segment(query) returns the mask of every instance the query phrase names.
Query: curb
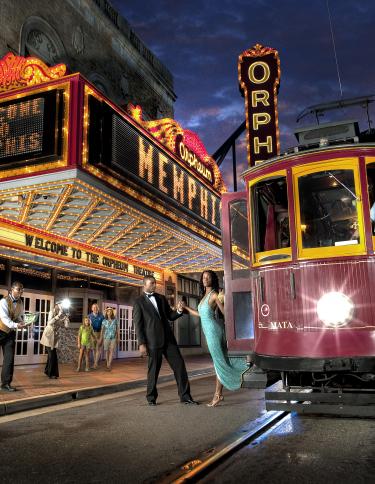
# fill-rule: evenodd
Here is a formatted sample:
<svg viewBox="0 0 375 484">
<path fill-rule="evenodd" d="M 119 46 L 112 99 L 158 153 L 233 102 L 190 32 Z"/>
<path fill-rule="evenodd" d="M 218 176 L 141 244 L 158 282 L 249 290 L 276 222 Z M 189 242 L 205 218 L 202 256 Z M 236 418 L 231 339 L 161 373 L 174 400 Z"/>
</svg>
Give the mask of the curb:
<svg viewBox="0 0 375 484">
<path fill-rule="evenodd" d="M 147 379 L 135 380 L 127 382 L 113 384 L 102 386 L 72 390 L 50 395 L 26 398 L 21 400 L 5 402 L 0 404 L 0 416 L 10 415 L 16 413 L 74 401 L 99 396 L 140 388 L 147 384 Z M 188 372 L 189 378 L 212 375 L 214 374 L 214 369 L 212 367 Z M 158 383 L 165 383 L 174 380 L 174 374 L 159 376 Z"/>
</svg>

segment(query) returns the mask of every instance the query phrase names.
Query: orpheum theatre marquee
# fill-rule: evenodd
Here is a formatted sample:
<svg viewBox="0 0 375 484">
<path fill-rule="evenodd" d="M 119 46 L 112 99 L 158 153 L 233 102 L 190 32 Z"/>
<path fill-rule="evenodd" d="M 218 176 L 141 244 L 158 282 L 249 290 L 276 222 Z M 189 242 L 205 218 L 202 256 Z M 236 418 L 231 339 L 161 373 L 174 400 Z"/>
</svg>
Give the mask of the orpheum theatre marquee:
<svg viewBox="0 0 375 484">
<path fill-rule="evenodd" d="M 145 274 L 153 274 L 161 284 L 166 270 L 178 273 L 197 272 L 204 268 L 221 269 L 220 208 L 221 194 L 225 189 L 218 166 L 208 155 L 197 135 L 181 128 L 174 120 L 143 121 L 140 107 L 131 107 L 129 115 L 109 101 L 79 74 L 66 75 L 66 65 L 48 67 L 38 59 L 17 57 L 9 53 L 0 62 L 0 256 L 132 284 L 139 284 Z"/>
</svg>

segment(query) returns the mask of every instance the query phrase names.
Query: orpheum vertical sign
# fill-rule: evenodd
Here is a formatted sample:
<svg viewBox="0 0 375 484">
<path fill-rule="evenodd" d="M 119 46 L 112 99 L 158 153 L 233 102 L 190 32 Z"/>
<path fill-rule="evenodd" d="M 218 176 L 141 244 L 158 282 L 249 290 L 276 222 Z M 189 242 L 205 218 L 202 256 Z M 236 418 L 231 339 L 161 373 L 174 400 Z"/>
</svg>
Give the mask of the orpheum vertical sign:
<svg viewBox="0 0 375 484">
<path fill-rule="evenodd" d="M 245 98 L 246 110 L 246 122 L 248 141 L 248 158 L 249 166 L 253 166 L 280 153 L 277 100 L 280 77 L 280 63 L 278 52 L 274 49 L 257 44 L 240 55 L 238 64 L 240 89 Z"/>
</svg>

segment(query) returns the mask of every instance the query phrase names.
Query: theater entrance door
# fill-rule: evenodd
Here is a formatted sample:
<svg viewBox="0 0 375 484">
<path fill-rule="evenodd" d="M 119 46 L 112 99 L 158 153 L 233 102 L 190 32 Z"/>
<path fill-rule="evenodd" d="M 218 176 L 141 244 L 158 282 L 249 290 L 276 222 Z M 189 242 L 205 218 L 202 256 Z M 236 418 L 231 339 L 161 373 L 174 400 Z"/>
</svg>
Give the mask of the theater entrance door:
<svg viewBox="0 0 375 484">
<path fill-rule="evenodd" d="M 23 298 L 25 313 L 37 313 L 39 316 L 35 324 L 21 329 L 17 330 L 16 340 L 15 365 L 45 363 L 46 359 L 46 353 L 44 347 L 39 343 L 48 318 L 48 314 L 54 303 L 54 296 L 35 293 L 24 291 Z M 1 290 L 1 294 L 5 297 L 7 294 L 7 290 Z M 1 353 L 0 364 L 2 364 L 3 357 Z"/>
<path fill-rule="evenodd" d="M 106 307 L 111 307 L 114 309 L 116 318 L 119 323 L 119 339 L 117 347 L 116 357 L 119 358 L 135 357 L 140 356 L 136 335 L 135 328 L 133 324 L 133 307 L 131 306 L 118 304 L 112 301 L 103 301 L 103 314 Z"/>
<path fill-rule="evenodd" d="M 118 358 L 132 357 L 139 356 L 138 345 L 136 337 L 135 328 L 133 324 L 133 320 L 132 316 L 133 312 L 133 308 L 131 306 L 119 305 L 118 308 L 118 317 L 120 328 L 120 334 L 118 348 Z"/>
</svg>

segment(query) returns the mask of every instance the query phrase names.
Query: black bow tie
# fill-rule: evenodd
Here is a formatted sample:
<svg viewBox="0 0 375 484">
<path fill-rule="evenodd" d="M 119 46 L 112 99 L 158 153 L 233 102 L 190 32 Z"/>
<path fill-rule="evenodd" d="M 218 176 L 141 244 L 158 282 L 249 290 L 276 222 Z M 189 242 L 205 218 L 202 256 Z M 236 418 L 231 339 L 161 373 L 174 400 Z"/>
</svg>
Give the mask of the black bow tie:
<svg viewBox="0 0 375 484">
<path fill-rule="evenodd" d="M 152 294 L 147 294 L 145 295 L 149 298 L 154 296 L 154 293 L 150 293 Z"/>
</svg>

